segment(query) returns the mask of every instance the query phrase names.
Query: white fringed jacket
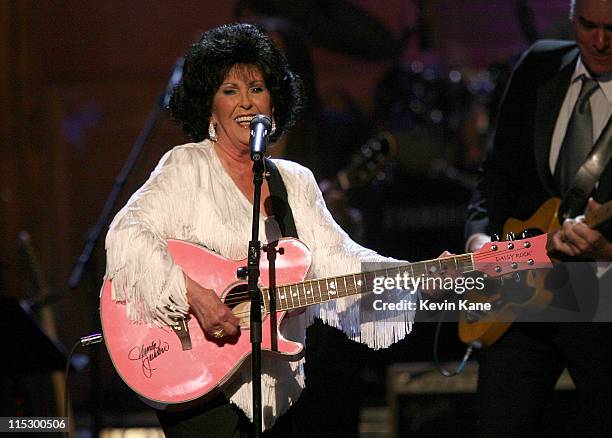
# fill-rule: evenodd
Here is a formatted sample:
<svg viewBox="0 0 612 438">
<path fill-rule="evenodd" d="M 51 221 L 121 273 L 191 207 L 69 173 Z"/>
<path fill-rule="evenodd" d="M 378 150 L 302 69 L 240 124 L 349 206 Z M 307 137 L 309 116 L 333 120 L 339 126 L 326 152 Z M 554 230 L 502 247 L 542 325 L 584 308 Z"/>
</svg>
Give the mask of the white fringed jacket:
<svg viewBox="0 0 612 438">
<path fill-rule="evenodd" d="M 166 239 L 173 238 L 200 244 L 227 258 L 241 259 L 246 257 L 247 243 L 250 239 L 252 206 L 225 171 L 215 152 L 214 143 L 206 141 L 178 146 L 166 153 L 146 183 L 134 194 L 112 222 L 106 240 L 107 262 L 106 278 L 112 280 L 113 300 L 126 301 L 128 316 L 136 323 L 167 324 L 172 316 L 180 316 L 188 312 L 185 281 L 180 268 L 175 265 L 166 245 Z M 286 160 L 274 160 L 283 179 L 299 237 L 312 252 L 312 263 L 307 278 L 318 278 L 360 272 L 362 262 L 392 261 L 356 244 L 334 221 L 326 207 L 321 193 L 311 172 L 302 166 Z M 359 297 L 350 297 L 310 307 L 303 314 L 286 318 L 282 330 L 286 338 L 304 343 L 305 329 L 314 317 L 320 317 L 329 324 L 345 331 L 350 338 L 374 348 L 381 348 L 403 338 L 411 329 L 412 315 L 405 315 L 401 321 L 385 322 L 386 312 L 377 312 L 378 322 L 360 322 Z M 262 360 L 262 400 L 264 408 L 264 425 L 267 429 L 296 401 L 304 387 L 303 359 L 296 362 L 273 361 L 264 356 Z M 222 388 L 230 400 L 252 418 L 250 366 L 245 366 L 234 383 Z M 276 220 L 261 217 L 260 222 L 260 240 L 265 243 L 281 236 Z M 174 313 L 167 308 L 173 306 Z"/>
</svg>

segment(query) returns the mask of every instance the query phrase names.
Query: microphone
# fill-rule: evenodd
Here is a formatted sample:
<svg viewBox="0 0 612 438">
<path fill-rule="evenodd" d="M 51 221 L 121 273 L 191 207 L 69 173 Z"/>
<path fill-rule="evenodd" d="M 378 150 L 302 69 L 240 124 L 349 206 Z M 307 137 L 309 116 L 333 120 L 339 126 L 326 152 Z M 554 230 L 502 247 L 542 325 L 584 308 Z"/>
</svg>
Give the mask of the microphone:
<svg viewBox="0 0 612 438">
<path fill-rule="evenodd" d="M 265 154 L 268 141 L 268 137 L 271 129 L 271 118 L 265 115 L 259 114 L 252 119 L 250 123 L 251 134 L 250 145 L 251 161 L 260 161 Z"/>
<path fill-rule="evenodd" d="M 170 99 L 174 88 L 181 82 L 182 78 L 184 62 L 184 58 L 180 56 L 176 61 L 173 68 L 172 73 L 167 84 L 163 97 L 162 102 L 162 108 L 165 109 L 169 108 Z"/>
</svg>

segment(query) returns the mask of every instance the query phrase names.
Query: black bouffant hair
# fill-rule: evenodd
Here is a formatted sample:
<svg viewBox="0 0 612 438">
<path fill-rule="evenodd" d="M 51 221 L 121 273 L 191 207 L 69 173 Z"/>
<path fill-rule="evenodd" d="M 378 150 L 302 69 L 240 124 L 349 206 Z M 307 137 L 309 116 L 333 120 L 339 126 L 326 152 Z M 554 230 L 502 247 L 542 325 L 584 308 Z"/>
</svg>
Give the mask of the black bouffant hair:
<svg viewBox="0 0 612 438">
<path fill-rule="evenodd" d="M 303 104 L 301 79 L 291 71 L 283 54 L 255 25 L 238 23 L 225 25 L 209 30 L 202 35 L 199 41 L 192 45 L 185 58 L 182 82 L 176 86 L 171 97 L 170 106 L 173 117 L 181 124 L 183 131 L 196 142 L 208 138 L 208 126 L 211 115 L 213 98 L 220 85 L 232 67 L 238 64 L 250 64 L 259 68 L 271 95 L 277 131 L 269 137 L 271 141 L 276 140 L 283 132 L 294 124 Z"/>
</svg>

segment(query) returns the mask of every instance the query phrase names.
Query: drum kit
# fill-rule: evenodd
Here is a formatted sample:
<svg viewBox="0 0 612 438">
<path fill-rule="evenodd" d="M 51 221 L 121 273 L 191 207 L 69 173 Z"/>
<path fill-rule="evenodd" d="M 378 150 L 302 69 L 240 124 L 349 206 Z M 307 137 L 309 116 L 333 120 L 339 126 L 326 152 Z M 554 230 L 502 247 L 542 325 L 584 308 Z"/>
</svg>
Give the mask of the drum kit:
<svg viewBox="0 0 612 438">
<path fill-rule="evenodd" d="M 289 0 L 249 0 L 241 2 L 236 15 L 241 16 L 247 7 L 255 14 L 280 16 L 301 26 L 314 44 L 337 53 L 369 61 L 392 61 L 392 66 L 377 82 L 373 117 L 376 128 L 381 131 L 389 131 L 394 135 L 398 144 L 398 153 L 395 165 L 408 172 L 427 173 L 438 172 L 442 164 L 451 167 L 462 167 L 465 162 L 473 163 L 479 160 L 472 158 L 466 159 L 466 136 L 472 139 L 484 140 L 488 119 L 482 112 L 495 88 L 494 77 L 485 70 L 468 76 L 462 69 L 425 65 L 418 61 L 406 63 L 399 60 L 405 47 L 413 38 L 417 38 L 422 51 L 431 51 L 432 42 L 422 0 L 415 1 L 416 21 L 414 25 L 408 25 L 398 38 L 381 21 L 359 6 L 348 0 L 321 1 L 311 0 L 296 2 Z M 456 174 L 456 169 L 451 169 L 448 175 Z M 482 111 L 473 111 L 475 104 Z M 478 117 L 478 123 L 469 117 Z M 478 146 L 482 152 L 483 141 Z M 469 129 L 479 130 L 476 134 Z"/>
</svg>

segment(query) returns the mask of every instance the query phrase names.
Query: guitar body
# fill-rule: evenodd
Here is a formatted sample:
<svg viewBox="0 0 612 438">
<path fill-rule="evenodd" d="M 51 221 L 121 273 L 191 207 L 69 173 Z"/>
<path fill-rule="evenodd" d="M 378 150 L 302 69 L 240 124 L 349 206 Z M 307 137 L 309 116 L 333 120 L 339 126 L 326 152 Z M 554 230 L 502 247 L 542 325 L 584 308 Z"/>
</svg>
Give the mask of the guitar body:
<svg viewBox="0 0 612 438">
<path fill-rule="evenodd" d="M 524 231 L 532 229 L 538 230 L 542 233 L 553 232 L 561 228 L 558 218 L 558 211 L 562 201 L 559 198 L 553 197 L 544 202 L 532 216 L 524 222 L 510 217 L 504 224 L 504 234 L 512 232 L 518 235 Z"/>
<path fill-rule="evenodd" d="M 500 291 L 490 294 L 474 290 L 467 293 L 466 298 L 471 302 L 496 302 L 501 303 L 489 314 L 482 314 L 473 319 L 465 311 L 460 314 L 458 330 L 460 339 L 467 344 L 478 343 L 483 347 L 491 345 L 501 337 L 524 309 L 542 309 L 552 301 L 553 293 L 545 287 L 546 278 L 551 271 L 550 269 L 540 269 L 527 273 L 527 285 L 531 286 L 528 294 L 525 294 L 525 287 L 521 287 L 521 293 L 514 294 L 511 300 L 504 300 Z M 525 221 L 510 218 L 504 223 L 504 236 L 511 232 L 519 235 L 527 230 L 532 234 L 544 234 L 561 229 L 557 213 L 562 200 L 553 197 L 544 202 L 533 215 Z M 505 286 L 500 285 L 495 289 L 500 289 Z"/>
<path fill-rule="evenodd" d="M 143 324 L 134 324 L 128 319 L 125 303 L 112 301 L 111 281 L 104 282 L 101 294 L 101 319 L 105 342 L 114 367 L 127 385 L 154 407 L 163 408 L 173 405 L 177 407 L 205 396 L 228 380 L 232 374 L 246 362 L 251 352 L 250 334 L 248 326 L 250 304 L 246 290 L 246 281 L 237 279 L 236 272 L 238 268 L 247 265 L 246 260 L 229 260 L 197 245 L 176 240 L 168 240 L 168 246 L 174 260 L 186 274 L 203 286 L 215 291 L 222 301 L 226 302 L 241 319 L 241 334 L 229 342 L 224 338 L 220 341 L 207 337 L 193 315 L 181 325 L 181 330 L 174 330 L 169 327 L 158 328 Z M 285 238 L 278 241 L 277 250 L 282 247 L 282 252 L 277 254 L 274 266 L 277 284 L 288 284 L 302 281 L 309 269 L 311 258 L 308 248 L 297 239 Z M 277 326 L 269 313 L 262 313 L 262 354 L 273 354 L 285 360 L 298 360 L 302 354 L 304 345 L 284 339 L 278 330 L 273 331 L 273 327 L 281 326 L 285 312 L 276 312 Z M 268 287 L 270 267 L 264 252 L 260 265 L 262 286 Z M 184 337 L 186 327 L 188 334 L 187 339 L 180 340 L 179 333 Z M 232 307 L 235 301 L 242 301 L 238 306 Z"/>
</svg>

